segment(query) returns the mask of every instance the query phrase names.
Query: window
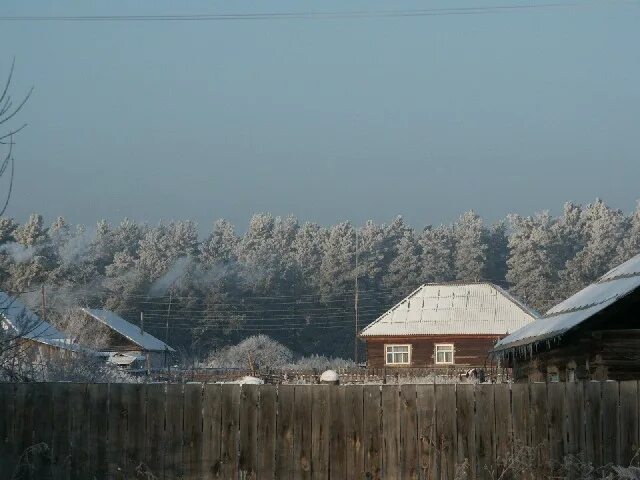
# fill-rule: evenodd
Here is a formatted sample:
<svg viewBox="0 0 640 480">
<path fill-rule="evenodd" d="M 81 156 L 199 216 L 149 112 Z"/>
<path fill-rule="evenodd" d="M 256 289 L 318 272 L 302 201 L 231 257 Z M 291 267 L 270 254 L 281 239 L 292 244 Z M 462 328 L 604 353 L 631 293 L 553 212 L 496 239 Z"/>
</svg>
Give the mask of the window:
<svg viewBox="0 0 640 480">
<path fill-rule="evenodd" d="M 435 364 L 454 364 L 454 344 L 435 344 Z"/>
<path fill-rule="evenodd" d="M 386 355 L 386 365 L 409 365 L 411 360 L 411 345 L 385 345 Z"/>
</svg>

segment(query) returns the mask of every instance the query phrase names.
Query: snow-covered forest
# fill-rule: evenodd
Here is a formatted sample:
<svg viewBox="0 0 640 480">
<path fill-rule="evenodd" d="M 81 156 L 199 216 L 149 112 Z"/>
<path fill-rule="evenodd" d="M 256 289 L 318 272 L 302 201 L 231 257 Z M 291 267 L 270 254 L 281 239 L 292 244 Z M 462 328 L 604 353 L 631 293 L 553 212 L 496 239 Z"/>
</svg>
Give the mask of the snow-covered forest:
<svg viewBox="0 0 640 480">
<path fill-rule="evenodd" d="M 585 206 L 568 203 L 558 217 L 543 212 L 530 217 L 514 215 L 490 226 L 473 212 L 466 212 L 453 224 L 414 229 L 399 217 L 384 226 L 369 221 L 357 229 L 347 221 L 328 227 L 263 213 L 254 215 L 242 236 L 229 221 L 216 220 L 210 233 L 202 237 L 193 221 L 177 221 L 151 226 L 125 220 L 114 226 L 103 220 L 90 227 L 70 225 L 61 217 L 48 227 L 40 215 L 33 215 L 22 225 L 9 218 L 0 219 L 0 288 L 23 296 L 34 309 L 41 310 L 41 284 L 45 285 L 47 318 L 54 320 L 64 309 L 76 305 L 104 306 L 137 323 L 143 311 L 145 329 L 190 355 L 204 358 L 211 350 L 263 332 L 300 354 L 314 353 L 351 358 L 353 354 L 354 316 L 354 278 L 358 274 L 360 322 L 362 327 L 423 282 L 491 280 L 542 311 L 640 251 L 640 208 L 628 215 L 598 200 Z M 358 243 L 358 268 L 354 260 Z"/>
</svg>

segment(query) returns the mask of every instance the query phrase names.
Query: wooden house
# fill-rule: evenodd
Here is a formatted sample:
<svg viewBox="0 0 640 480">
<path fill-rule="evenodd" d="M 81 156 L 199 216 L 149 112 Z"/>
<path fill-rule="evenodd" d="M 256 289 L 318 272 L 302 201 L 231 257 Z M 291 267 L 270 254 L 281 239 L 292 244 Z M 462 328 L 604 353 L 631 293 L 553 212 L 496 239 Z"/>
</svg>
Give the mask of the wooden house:
<svg viewBox="0 0 640 480">
<path fill-rule="evenodd" d="M 74 344 L 70 337 L 63 333 L 50 323 L 43 320 L 31 311 L 18 299 L 0 290 L 0 325 L 2 329 L 3 348 L 8 351 L 8 356 L 20 355 L 20 361 L 38 362 L 58 358 L 66 358 L 80 351 L 90 354 L 90 351 Z"/>
<path fill-rule="evenodd" d="M 544 316 L 514 332 L 497 343 L 492 354 L 506 366 L 512 368 L 515 381 L 556 381 L 640 379 L 640 254 L 608 272 L 592 284 L 550 309 Z"/>
<path fill-rule="evenodd" d="M 115 313 L 105 309 L 98 309 L 82 308 L 81 310 L 85 315 L 87 322 L 95 322 L 95 327 L 103 331 L 107 340 L 99 349 L 107 358 L 109 362 L 125 367 L 136 369 L 162 368 L 166 367 L 171 355 L 176 351 L 162 341 L 135 325 L 127 321 Z"/>
<path fill-rule="evenodd" d="M 536 320 L 536 313 L 499 287 L 490 283 L 454 284 L 424 284 L 361 331 L 360 336 L 366 343 L 368 367 L 372 368 L 389 367 L 454 367 L 459 368 L 484 367 L 490 352 L 497 341 L 508 334 Z"/>
</svg>

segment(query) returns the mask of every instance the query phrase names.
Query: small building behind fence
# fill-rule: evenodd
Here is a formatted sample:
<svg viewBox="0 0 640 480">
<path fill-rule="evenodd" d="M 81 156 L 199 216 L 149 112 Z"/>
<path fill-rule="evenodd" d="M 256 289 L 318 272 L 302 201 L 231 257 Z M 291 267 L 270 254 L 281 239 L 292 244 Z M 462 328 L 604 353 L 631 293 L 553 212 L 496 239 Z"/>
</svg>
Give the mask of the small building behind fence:
<svg viewBox="0 0 640 480">
<path fill-rule="evenodd" d="M 449 284 L 424 284 L 364 329 L 359 336 L 367 343 L 368 368 L 397 367 L 431 367 L 454 368 L 485 367 L 490 352 L 496 342 L 507 334 L 533 322 L 537 317 L 536 313 L 501 288 L 490 283 L 478 283 L 468 284 L 453 283 Z"/>
<path fill-rule="evenodd" d="M 512 369 L 515 380 L 526 381 L 624 380 L 640 378 L 640 254 L 608 272 L 592 284 L 552 308 L 541 318 L 514 332 L 497 343 L 492 354 Z"/>
</svg>

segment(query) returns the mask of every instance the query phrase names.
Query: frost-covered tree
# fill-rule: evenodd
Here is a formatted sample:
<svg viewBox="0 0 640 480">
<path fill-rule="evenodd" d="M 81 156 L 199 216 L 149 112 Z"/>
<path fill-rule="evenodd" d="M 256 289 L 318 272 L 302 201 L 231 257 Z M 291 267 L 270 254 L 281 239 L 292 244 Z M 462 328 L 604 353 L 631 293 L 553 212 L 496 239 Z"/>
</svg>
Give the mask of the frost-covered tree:
<svg viewBox="0 0 640 480">
<path fill-rule="evenodd" d="M 640 254 L 640 203 L 639 201 L 634 212 L 628 220 L 628 227 L 626 235 L 619 247 L 617 257 L 617 263 L 621 263 L 636 255 Z"/>
<path fill-rule="evenodd" d="M 454 280 L 457 277 L 454 264 L 454 254 L 455 248 L 454 233 L 452 227 L 442 225 L 435 228 L 428 227 L 423 231 L 418 240 L 421 247 L 421 276 L 422 282 L 445 282 Z"/>
<path fill-rule="evenodd" d="M 387 250 L 391 250 L 392 246 L 387 241 L 386 232 L 384 226 L 377 225 L 369 219 L 358 232 L 357 246 L 358 254 L 358 269 L 357 273 L 359 281 L 363 289 L 374 291 L 382 282 L 382 277 L 387 266 L 385 263 L 389 255 Z"/>
<path fill-rule="evenodd" d="M 506 281 L 508 250 L 508 243 L 507 224 L 503 221 L 499 221 L 490 227 L 488 233 L 488 239 L 487 260 L 486 271 L 484 277 L 491 282 L 504 286 Z"/>
<path fill-rule="evenodd" d="M 213 352 L 205 362 L 206 366 L 217 368 L 277 368 L 282 367 L 290 363 L 293 359 L 293 354 L 290 349 L 278 342 L 263 334 L 259 334 L 247 338 L 236 345 L 224 347 Z"/>
<path fill-rule="evenodd" d="M 307 222 L 298 230 L 292 244 L 293 257 L 296 264 L 296 269 L 298 276 L 298 280 L 296 283 L 298 291 L 318 289 L 319 284 L 319 280 L 322 261 L 324 244 L 327 238 L 327 231 L 317 224 Z"/>
<path fill-rule="evenodd" d="M 399 299 L 406 295 L 410 289 L 415 287 L 420 283 L 422 271 L 420 261 L 420 246 L 416 239 L 412 229 L 405 228 L 402 236 L 395 247 L 395 254 L 385 273 L 383 280 L 383 284 L 387 296 L 391 299 Z"/>
<path fill-rule="evenodd" d="M 345 292 L 353 290 L 354 280 L 355 258 L 355 231 L 352 225 L 348 222 L 342 222 L 335 225 L 329 229 L 327 239 L 324 246 L 324 252 L 320 272 L 320 285 L 319 290 L 323 298 L 329 298 Z"/>
<path fill-rule="evenodd" d="M 456 279 L 464 281 L 479 281 L 483 279 L 486 271 L 488 250 L 487 239 L 487 231 L 481 218 L 474 211 L 468 211 L 461 216 L 454 227 L 455 247 L 454 266 L 456 273 Z"/>
<path fill-rule="evenodd" d="M 237 260 L 236 251 L 239 240 L 236 234 L 234 226 L 228 221 L 224 219 L 220 219 L 215 222 L 212 232 L 202 244 L 200 255 L 202 262 L 209 265 L 222 264 L 226 264 Z"/>
<path fill-rule="evenodd" d="M 26 223 L 16 228 L 13 234 L 17 242 L 24 246 L 30 247 L 42 245 L 48 241 L 47 233 L 44 224 L 42 215 L 36 214 L 32 214 Z"/>
</svg>

